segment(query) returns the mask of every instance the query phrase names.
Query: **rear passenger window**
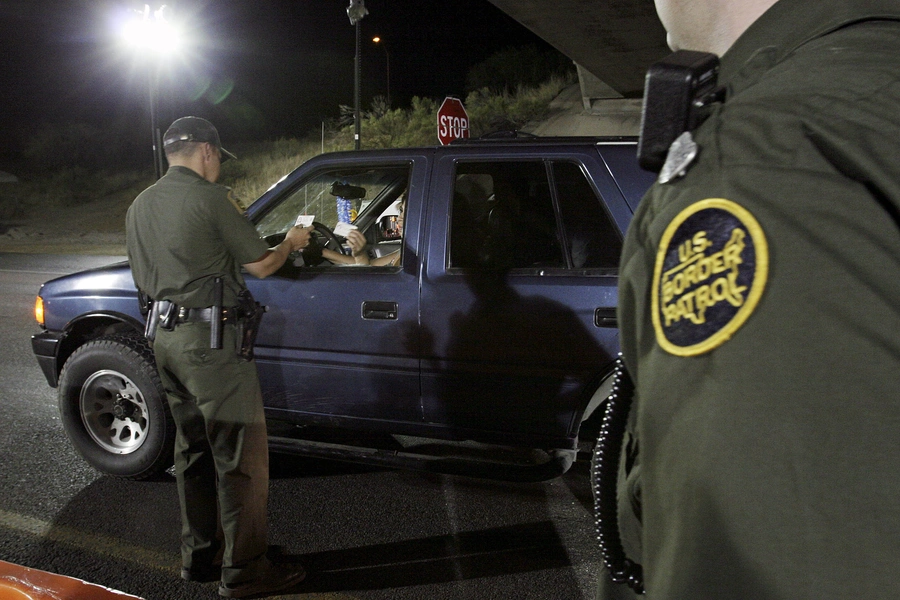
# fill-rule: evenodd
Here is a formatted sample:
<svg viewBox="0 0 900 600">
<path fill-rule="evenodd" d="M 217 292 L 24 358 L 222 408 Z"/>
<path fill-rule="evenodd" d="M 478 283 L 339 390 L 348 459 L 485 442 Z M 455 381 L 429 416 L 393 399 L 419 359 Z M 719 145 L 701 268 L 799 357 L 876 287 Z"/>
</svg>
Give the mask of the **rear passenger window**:
<svg viewBox="0 0 900 600">
<path fill-rule="evenodd" d="M 535 267 L 566 267 L 545 164 L 541 161 L 524 162 L 461 163 L 457 166 L 451 222 L 451 267 L 493 269 L 511 269 Z"/>
<path fill-rule="evenodd" d="M 501 162 L 461 162 L 457 164 L 450 227 L 450 268 L 493 270 L 530 269 L 545 271 L 554 270 L 600 268 L 616 268 L 621 250 L 621 238 L 579 164 L 562 161 L 557 162 L 536 160 Z"/>
<path fill-rule="evenodd" d="M 580 165 L 569 162 L 554 162 L 553 169 L 559 205 L 566 234 L 566 245 L 574 268 L 617 268 L 622 247 L 622 239 L 617 227 L 613 223 L 604 206 L 595 193 Z"/>
</svg>

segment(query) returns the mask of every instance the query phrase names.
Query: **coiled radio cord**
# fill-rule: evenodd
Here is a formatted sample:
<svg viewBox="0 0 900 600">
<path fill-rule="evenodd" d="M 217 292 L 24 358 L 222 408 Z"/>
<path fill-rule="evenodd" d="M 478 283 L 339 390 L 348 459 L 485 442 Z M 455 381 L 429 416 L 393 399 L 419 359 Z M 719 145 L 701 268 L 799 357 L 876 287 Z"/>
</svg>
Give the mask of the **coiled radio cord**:
<svg viewBox="0 0 900 600">
<path fill-rule="evenodd" d="M 606 402 L 606 406 L 592 461 L 592 478 L 594 493 L 596 531 L 603 561 L 613 582 L 626 584 L 638 594 L 644 594 L 642 566 L 626 558 L 620 535 L 618 521 L 617 480 L 619 464 L 628 416 L 634 393 L 634 385 L 620 353 L 616 361 L 612 390 Z"/>
</svg>

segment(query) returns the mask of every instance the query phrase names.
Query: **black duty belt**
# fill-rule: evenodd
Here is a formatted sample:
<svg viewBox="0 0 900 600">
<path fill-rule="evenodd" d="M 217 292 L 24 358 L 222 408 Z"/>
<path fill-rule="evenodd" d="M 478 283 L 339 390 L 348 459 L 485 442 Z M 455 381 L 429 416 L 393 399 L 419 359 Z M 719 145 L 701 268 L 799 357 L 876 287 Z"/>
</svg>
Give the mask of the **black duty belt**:
<svg viewBox="0 0 900 600">
<path fill-rule="evenodd" d="M 175 324 L 195 322 L 210 323 L 213 317 L 213 307 L 199 308 L 193 308 L 179 307 L 176 315 Z M 237 311 L 235 307 L 226 307 L 222 309 L 222 321 L 225 323 L 234 323 L 237 319 Z"/>
</svg>

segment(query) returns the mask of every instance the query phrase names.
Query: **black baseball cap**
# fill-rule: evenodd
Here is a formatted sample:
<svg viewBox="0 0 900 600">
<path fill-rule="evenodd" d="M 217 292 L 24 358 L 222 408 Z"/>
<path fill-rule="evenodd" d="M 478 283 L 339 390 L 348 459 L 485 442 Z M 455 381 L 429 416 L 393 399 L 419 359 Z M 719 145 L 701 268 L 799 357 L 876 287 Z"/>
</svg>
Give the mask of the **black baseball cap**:
<svg viewBox="0 0 900 600">
<path fill-rule="evenodd" d="M 187 116 L 175 120 L 166 131 L 163 137 L 163 147 L 179 142 L 189 142 L 210 143 L 219 149 L 222 155 L 222 161 L 229 159 L 236 159 L 235 155 L 223 148 L 216 128 L 207 120 L 199 117 Z"/>
</svg>

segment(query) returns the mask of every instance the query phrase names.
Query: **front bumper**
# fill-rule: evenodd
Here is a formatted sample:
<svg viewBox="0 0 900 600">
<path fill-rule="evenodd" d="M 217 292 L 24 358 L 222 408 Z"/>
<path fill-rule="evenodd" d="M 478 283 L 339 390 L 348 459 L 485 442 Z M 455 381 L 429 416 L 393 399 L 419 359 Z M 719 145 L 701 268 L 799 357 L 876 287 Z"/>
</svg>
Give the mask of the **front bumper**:
<svg viewBox="0 0 900 600">
<path fill-rule="evenodd" d="M 64 332 L 45 331 L 32 336 L 32 348 L 41 369 L 49 385 L 55 389 L 58 385 L 59 378 L 58 357 L 59 350 L 62 341 L 66 335 Z"/>
</svg>

